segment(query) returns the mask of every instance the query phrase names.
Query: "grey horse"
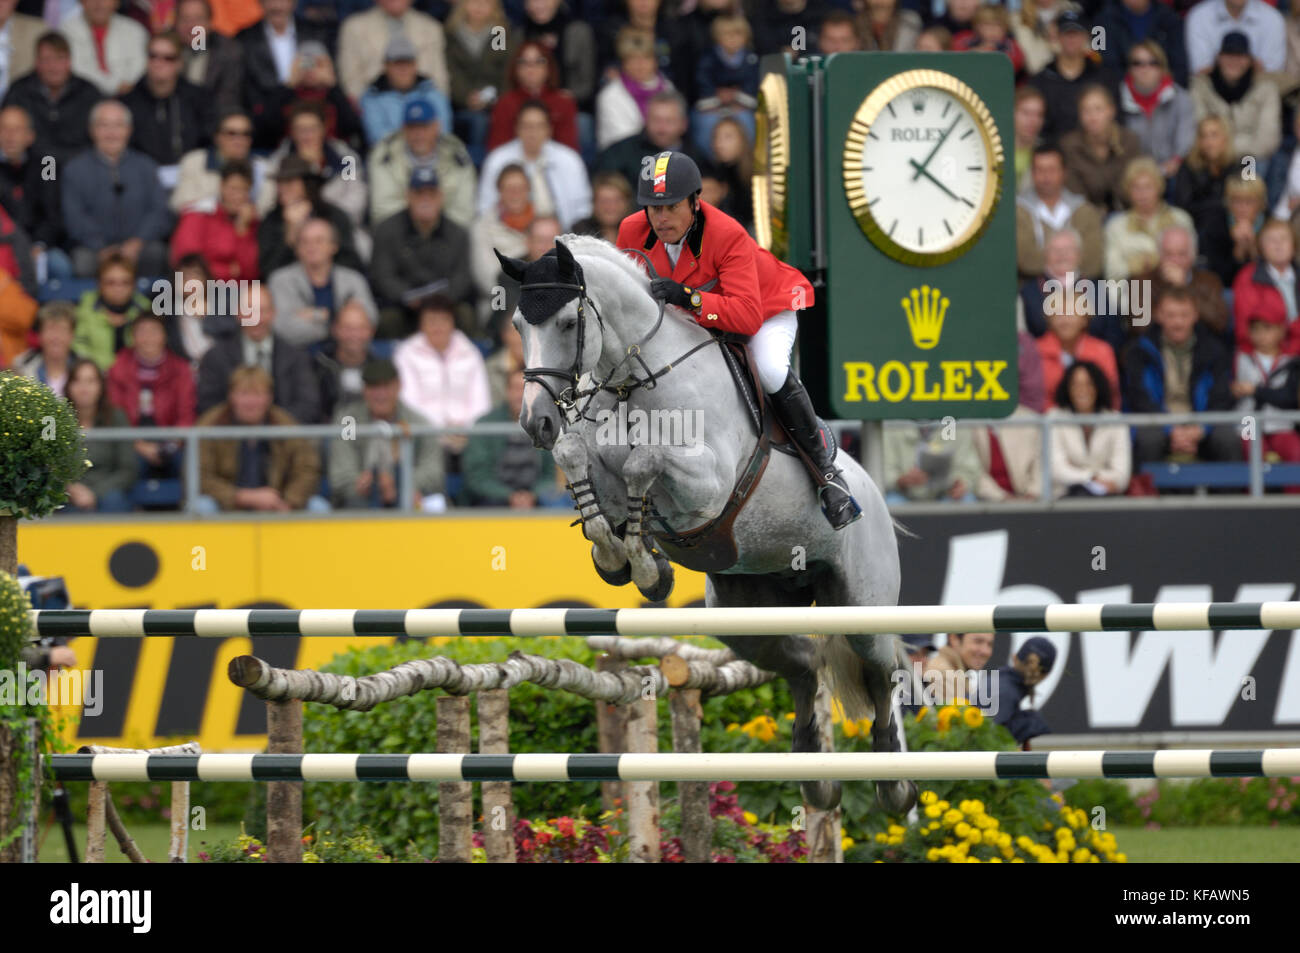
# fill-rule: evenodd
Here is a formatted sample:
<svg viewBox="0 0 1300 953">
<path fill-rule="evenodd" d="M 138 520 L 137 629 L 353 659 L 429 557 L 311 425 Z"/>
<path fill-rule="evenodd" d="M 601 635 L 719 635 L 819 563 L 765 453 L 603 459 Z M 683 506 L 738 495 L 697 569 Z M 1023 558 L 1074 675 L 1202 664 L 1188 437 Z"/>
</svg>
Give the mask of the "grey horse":
<svg viewBox="0 0 1300 953">
<path fill-rule="evenodd" d="M 649 601 L 664 601 L 672 587 L 673 534 L 713 520 L 723 512 L 752 458 L 758 440 L 747 403 L 712 333 L 670 305 L 663 312 L 651 297 L 646 269 L 615 247 L 597 238 L 565 235 L 552 251 L 532 264 L 498 255 L 506 275 L 521 283 L 520 305 L 512 318 L 523 339 L 526 383 L 520 422 L 537 447 L 548 449 L 571 482 L 598 574 L 616 586 L 632 580 Z M 848 486 L 863 509 L 863 518 L 836 533 L 822 516 L 808 472 L 795 457 L 773 451 L 757 485 L 732 524 L 735 563 L 707 574 L 707 606 L 896 605 L 901 578 L 895 526 L 877 486 L 854 459 L 839 460 Z M 901 727 L 891 704 L 892 677 L 908 660 L 897 636 L 721 636 L 738 656 L 786 678 L 796 704 L 793 751 L 823 751 L 813 704 L 822 671 L 851 719 L 876 715 L 871 732 L 873 751 L 902 751 Z M 877 781 L 877 801 L 887 811 L 904 814 L 915 803 L 916 788 L 912 781 Z M 813 808 L 829 810 L 840 802 L 840 782 L 804 782 L 803 797 Z M 692 438 L 686 425 L 676 432 L 663 423 L 699 421 Z"/>
</svg>

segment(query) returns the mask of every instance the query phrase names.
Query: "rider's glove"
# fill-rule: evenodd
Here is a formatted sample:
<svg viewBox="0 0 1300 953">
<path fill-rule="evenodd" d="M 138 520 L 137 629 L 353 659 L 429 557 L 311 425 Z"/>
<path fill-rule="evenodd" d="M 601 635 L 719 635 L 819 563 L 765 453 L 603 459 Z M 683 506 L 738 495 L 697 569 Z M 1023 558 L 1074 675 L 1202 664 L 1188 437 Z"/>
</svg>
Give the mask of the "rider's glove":
<svg viewBox="0 0 1300 953">
<path fill-rule="evenodd" d="M 651 294 L 656 300 L 675 305 L 688 310 L 698 307 L 698 294 L 688 287 L 670 278 L 664 277 L 651 279 Z"/>
</svg>

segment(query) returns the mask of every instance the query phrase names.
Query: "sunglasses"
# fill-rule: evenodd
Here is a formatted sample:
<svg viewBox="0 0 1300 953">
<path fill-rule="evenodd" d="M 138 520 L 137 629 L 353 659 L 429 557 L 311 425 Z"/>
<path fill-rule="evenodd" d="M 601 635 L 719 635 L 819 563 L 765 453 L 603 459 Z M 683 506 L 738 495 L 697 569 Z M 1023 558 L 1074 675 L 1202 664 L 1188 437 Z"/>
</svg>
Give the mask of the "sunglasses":
<svg viewBox="0 0 1300 953">
<path fill-rule="evenodd" d="M 161 60 L 171 62 L 179 61 L 179 55 L 172 53 L 160 53 L 151 51 L 148 55 L 149 60 Z"/>
<path fill-rule="evenodd" d="M 1153 59 L 1135 59 L 1130 61 L 1130 66 L 1135 67 L 1154 67 L 1159 65 L 1159 63 Z"/>
</svg>

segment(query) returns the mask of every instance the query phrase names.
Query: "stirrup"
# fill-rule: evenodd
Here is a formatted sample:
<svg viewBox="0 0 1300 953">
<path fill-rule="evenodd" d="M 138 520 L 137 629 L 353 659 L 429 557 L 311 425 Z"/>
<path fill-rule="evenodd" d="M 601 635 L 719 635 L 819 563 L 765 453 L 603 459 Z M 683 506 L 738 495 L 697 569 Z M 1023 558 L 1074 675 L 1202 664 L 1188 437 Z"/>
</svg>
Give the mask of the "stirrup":
<svg viewBox="0 0 1300 953">
<path fill-rule="evenodd" d="M 818 498 L 823 514 L 834 530 L 840 530 L 856 521 L 862 517 L 862 509 L 851 493 L 840 483 L 834 480 L 818 488 Z M 830 508 L 826 497 L 831 490 L 843 494 L 843 500 L 838 501 L 838 506 L 833 514 Z"/>
</svg>

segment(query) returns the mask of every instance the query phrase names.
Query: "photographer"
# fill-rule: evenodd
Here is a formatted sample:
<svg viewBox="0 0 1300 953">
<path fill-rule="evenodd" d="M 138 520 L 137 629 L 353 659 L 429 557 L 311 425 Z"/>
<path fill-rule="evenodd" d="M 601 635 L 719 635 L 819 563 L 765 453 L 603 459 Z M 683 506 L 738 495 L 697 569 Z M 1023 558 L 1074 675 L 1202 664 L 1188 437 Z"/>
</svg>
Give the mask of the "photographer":
<svg viewBox="0 0 1300 953">
<path fill-rule="evenodd" d="M 997 669 L 995 675 L 995 710 L 988 712 L 998 723 L 1004 725 L 1023 748 L 1029 750 L 1029 740 L 1043 734 L 1050 733 L 1051 729 L 1038 711 L 1032 708 L 1021 709 L 1021 702 L 1027 697 L 1033 702 L 1034 689 L 1051 671 L 1056 658 L 1056 647 L 1046 638 L 1035 636 L 1026 641 L 1016 654 L 1011 664 Z"/>
</svg>

